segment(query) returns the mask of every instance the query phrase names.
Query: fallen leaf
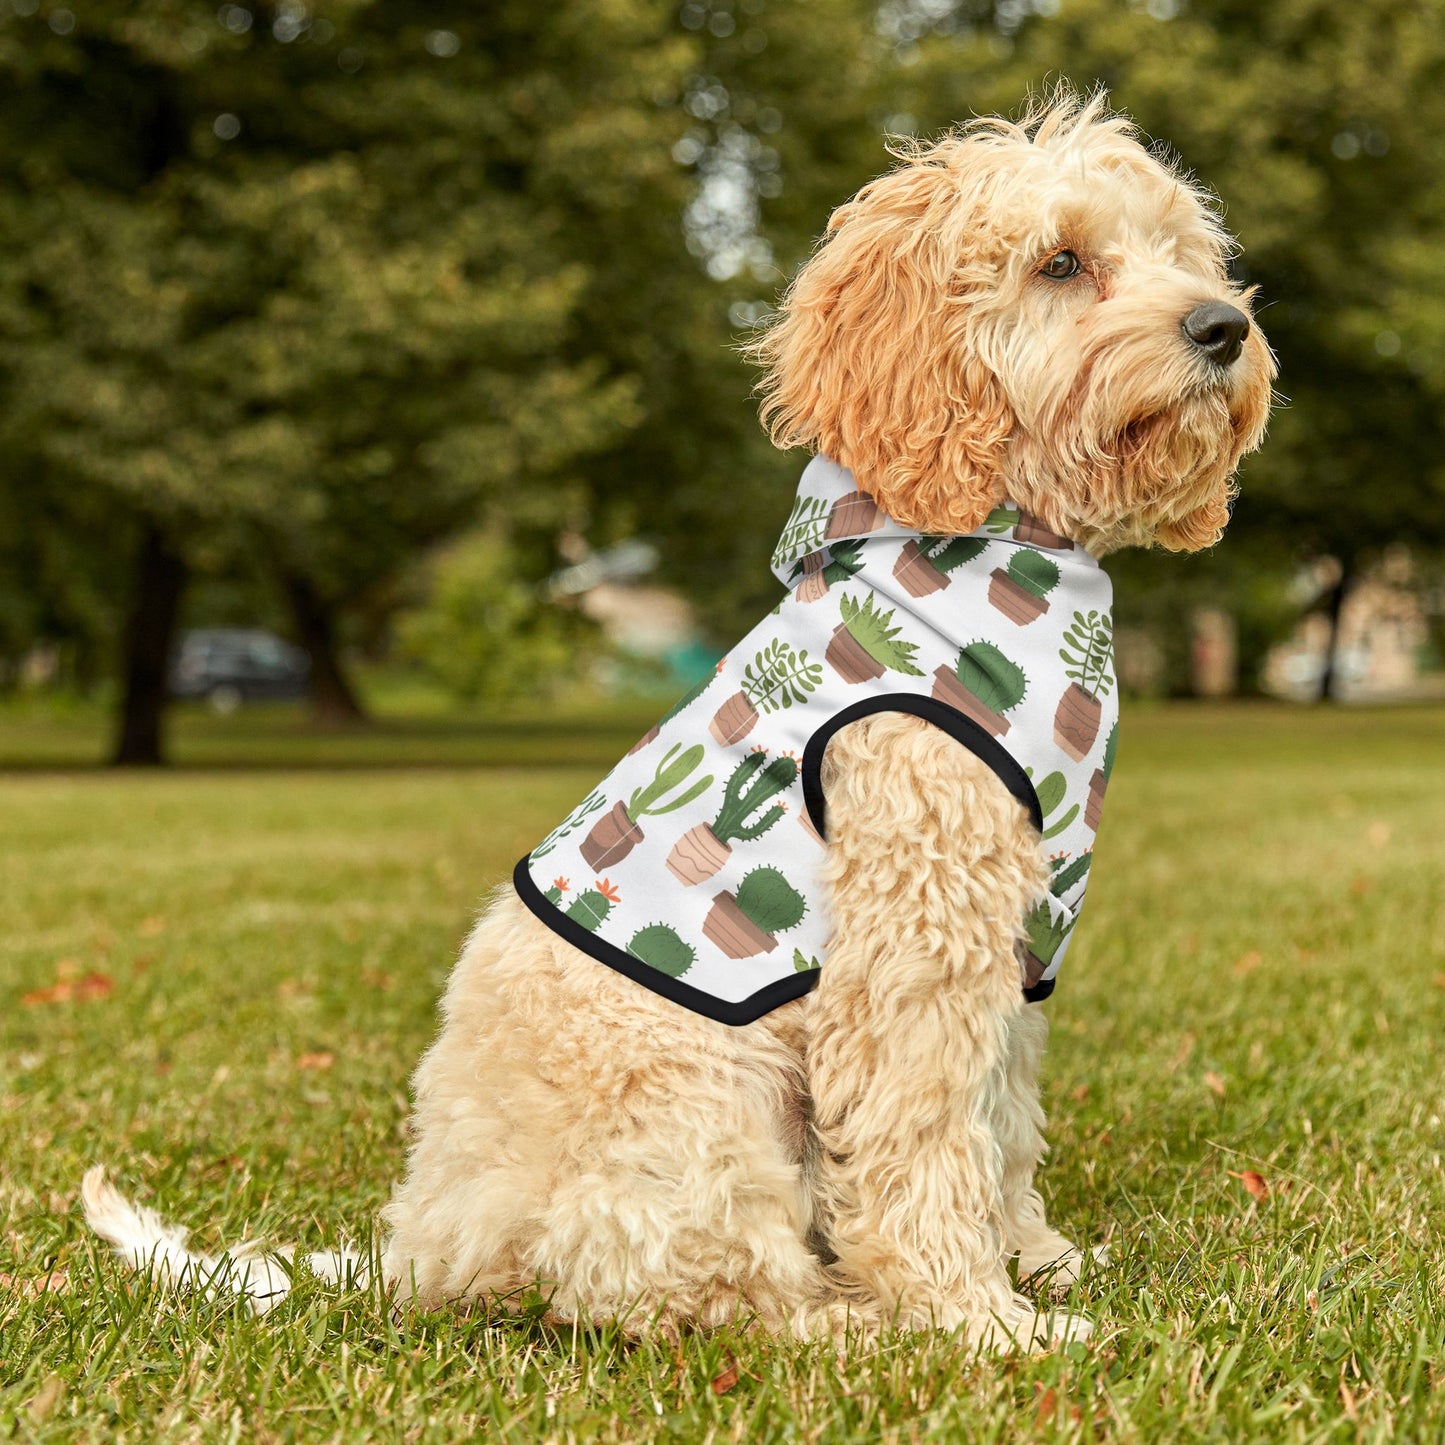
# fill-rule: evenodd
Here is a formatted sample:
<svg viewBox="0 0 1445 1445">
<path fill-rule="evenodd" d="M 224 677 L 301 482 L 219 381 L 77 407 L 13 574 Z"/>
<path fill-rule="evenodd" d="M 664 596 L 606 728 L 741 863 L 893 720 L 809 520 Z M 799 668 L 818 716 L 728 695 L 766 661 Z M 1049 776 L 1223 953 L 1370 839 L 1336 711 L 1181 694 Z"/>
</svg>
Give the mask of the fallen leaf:
<svg viewBox="0 0 1445 1445">
<path fill-rule="evenodd" d="M 1263 954 L 1258 950 L 1250 950 L 1241 956 L 1234 964 L 1232 970 L 1237 977 L 1245 977 L 1263 964 Z"/>
<path fill-rule="evenodd" d="M 48 1419 L 63 1397 L 65 1388 L 63 1379 L 55 1374 L 50 1374 L 40 1388 L 27 1404 L 27 1412 L 32 1422 L 40 1423 Z"/>
<path fill-rule="evenodd" d="M 334 1054 L 329 1051 L 317 1051 L 300 1055 L 295 1061 L 295 1068 L 302 1070 L 322 1071 L 331 1068 L 334 1062 Z"/>
<path fill-rule="evenodd" d="M 1439 988 L 1445 989 L 1445 972 L 1435 974 L 1433 981 L 1434 985 Z"/>
<path fill-rule="evenodd" d="M 1339 1386 L 1339 1393 L 1346 1417 L 1353 1421 L 1358 1420 L 1357 1397 L 1342 1377 Z"/>
<path fill-rule="evenodd" d="M 1350 881 L 1349 888 L 1351 895 L 1357 898 L 1363 898 L 1369 893 L 1373 885 L 1372 880 L 1362 875 L 1358 875 Z"/>
<path fill-rule="evenodd" d="M 1089 1094 L 1090 1086 L 1086 1083 L 1082 1083 L 1072 1090 L 1070 1096 L 1073 1101 L 1082 1103 L 1086 1100 Z"/>
<path fill-rule="evenodd" d="M 70 1284 L 66 1270 L 62 1268 L 43 1276 L 28 1278 L 0 1271 L 0 1289 L 13 1289 L 26 1298 L 35 1298 L 48 1294 L 61 1294 L 69 1292 Z"/>
<path fill-rule="evenodd" d="M 1230 1177 L 1239 1180 L 1246 1191 L 1256 1200 L 1263 1200 L 1269 1192 L 1268 1182 L 1255 1170 L 1245 1170 L 1240 1172 L 1228 1171 Z"/>
<path fill-rule="evenodd" d="M 114 989 L 113 980 L 106 974 L 90 973 L 78 978 L 61 978 L 53 985 L 23 994 L 20 1002 L 25 1006 L 33 1006 L 74 1001 L 89 1001 L 108 996 Z"/>
<path fill-rule="evenodd" d="M 1210 1091 L 1220 1098 L 1226 1097 L 1226 1084 L 1224 1078 L 1212 1070 L 1204 1072 L 1203 1081 Z"/>
<path fill-rule="evenodd" d="M 729 1355 L 729 1362 L 726 1368 L 711 1380 L 711 1389 L 714 1394 L 720 1396 L 732 1390 L 738 1382 L 739 1376 L 739 1370 L 735 1359 Z"/>
</svg>

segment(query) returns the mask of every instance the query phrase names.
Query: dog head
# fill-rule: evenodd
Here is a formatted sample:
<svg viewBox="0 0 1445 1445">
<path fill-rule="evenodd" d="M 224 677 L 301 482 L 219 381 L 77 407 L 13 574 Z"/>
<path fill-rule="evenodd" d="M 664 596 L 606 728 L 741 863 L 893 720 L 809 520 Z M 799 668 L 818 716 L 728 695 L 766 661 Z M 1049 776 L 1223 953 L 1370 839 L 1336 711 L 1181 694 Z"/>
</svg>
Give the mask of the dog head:
<svg viewBox="0 0 1445 1445">
<path fill-rule="evenodd" d="M 934 143 L 909 145 L 898 165 L 836 211 L 822 243 L 794 280 L 775 320 L 750 350 L 763 366 L 763 417 L 779 446 L 809 445 L 845 466 L 897 522 L 931 532 L 972 532 L 1005 497 L 1098 555 L 1128 544 L 1194 550 L 1215 543 L 1227 522 L 1236 464 L 1262 440 L 1270 402 L 1274 358 L 1250 315 L 1249 299 L 1226 275 L 1231 243 L 1209 198 L 1138 141 L 1130 122 L 1108 111 L 1102 95 L 1085 102 L 1065 91 L 1036 106 L 1022 122 L 981 119 Z"/>
</svg>

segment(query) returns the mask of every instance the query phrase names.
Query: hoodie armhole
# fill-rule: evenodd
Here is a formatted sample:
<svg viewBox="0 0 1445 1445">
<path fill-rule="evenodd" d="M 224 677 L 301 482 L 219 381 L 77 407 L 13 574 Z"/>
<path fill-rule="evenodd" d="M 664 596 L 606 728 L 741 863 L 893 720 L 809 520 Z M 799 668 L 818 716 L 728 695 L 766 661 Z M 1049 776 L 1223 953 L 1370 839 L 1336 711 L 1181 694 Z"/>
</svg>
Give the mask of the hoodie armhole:
<svg viewBox="0 0 1445 1445">
<path fill-rule="evenodd" d="M 949 735 L 985 763 L 1012 795 L 1024 806 L 1037 830 L 1043 832 L 1042 808 L 1030 778 L 1014 757 L 992 734 L 963 714 L 930 696 L 911 693 L 889 693 L 864 699 L 836 713 L 809 738 L 804 751 L 801 769 L 804 800 L 811 822 L 821 838 L 826 839 L 826 801 L 821 779 L 821 767 L 827 744 L 838 731 L 861 718 L 881 712 L 899 712 L 916 716 Z"/>
</svg>

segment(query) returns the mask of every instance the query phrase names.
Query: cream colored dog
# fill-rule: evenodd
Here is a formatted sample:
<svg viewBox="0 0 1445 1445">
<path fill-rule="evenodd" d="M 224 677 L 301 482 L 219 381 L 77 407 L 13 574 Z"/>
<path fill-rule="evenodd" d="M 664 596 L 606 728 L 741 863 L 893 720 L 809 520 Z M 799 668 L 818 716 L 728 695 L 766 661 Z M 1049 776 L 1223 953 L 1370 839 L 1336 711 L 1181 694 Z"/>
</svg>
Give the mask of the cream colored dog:
<svg viewBox="0 0 1445 1445">
<path fill-rule="evenodd" d="M 770 1331 L 837 1336 L 846 1329 L 961 1327 L 979 1345 L 1037 1344 L 1088 1332 L 1081 1318 L 1042 1315 L 1012 1288 L 1006 1265 L 1075 1275 L 1080 1253 L 1049 1225 L 1033 1178 L 1045 1146 L 1037 1080 L 1046 1016 L 1020 996 L 1022 920 L 1046 889 L 1045 848 L 1022 806 L 975 756 L 917 717 L 883 713 L 851 724 L 832 740 L 825 760 L 833 937 L 816 990 L 741 1028 L 714 1022 L 667 1001 L 572 949 L 503 888 L 473 931 L 443 999 L 443 1030 L 418 1067 L 409 1170 L 388 1208 L 384 1271 L 393 1288 L 425 1305 L 548 1290 L 556 1318 L 619 1318 L 638 1332 L 753 1318 Z M 1102 105 L 1060 95 L 1017 124 L 989 118 L 902 153 L 902 163 L 841 207 L 755 350 L 766 371 L 764 413 L 777 444 L 826 452 L 897 521 L 929 533 L 969 533 L 1005 497 L 1098 556 L 1127 544 L 1200 549 L 1221 536 L 1238 459 L 1261 440 L 1269 404 L 1273 359 L 1224 267 L 1231 246 L 1208 200 Z M 161 1246 L 174 1276 L 198 1261 L 91 1172 L 86 1197 L 93 1224 L 137 1262 Z"/>
</svg>

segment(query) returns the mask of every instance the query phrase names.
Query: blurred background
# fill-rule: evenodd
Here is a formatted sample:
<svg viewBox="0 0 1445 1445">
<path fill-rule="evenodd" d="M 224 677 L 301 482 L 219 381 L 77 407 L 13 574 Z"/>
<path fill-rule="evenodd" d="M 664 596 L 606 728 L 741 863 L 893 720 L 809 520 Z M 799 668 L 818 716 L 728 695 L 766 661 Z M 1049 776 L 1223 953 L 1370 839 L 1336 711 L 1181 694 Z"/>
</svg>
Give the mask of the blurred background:
<svg viewBox="0 0 1445 1445">
<path fill-rule="evenodd" d="M 162 761 L 174 721 L 234 742 L 238 718 L 327 746 L 442 719 L 483 722 L 680 691 L 775 598 L 766 561 L 804 459 L 774 453 L 760 433 L 738 344 L 761 321 L 841 200 L 888 165 L 887 135 L 928 135 L 976 112 L 1007 111 L 1052 79 L 1100 85 L 1224 200 L 1287 397 L 1263 452 L 1248 462 L 1227 543 L 1207 557 L 1116 557 L 1120 678 L 1131 695 L 1362 701 L 1445 697 L 1445 9 L 1440 0 L 515 0 L 475 4 L 0 0 L 0 762 Z"/>
</svg>

